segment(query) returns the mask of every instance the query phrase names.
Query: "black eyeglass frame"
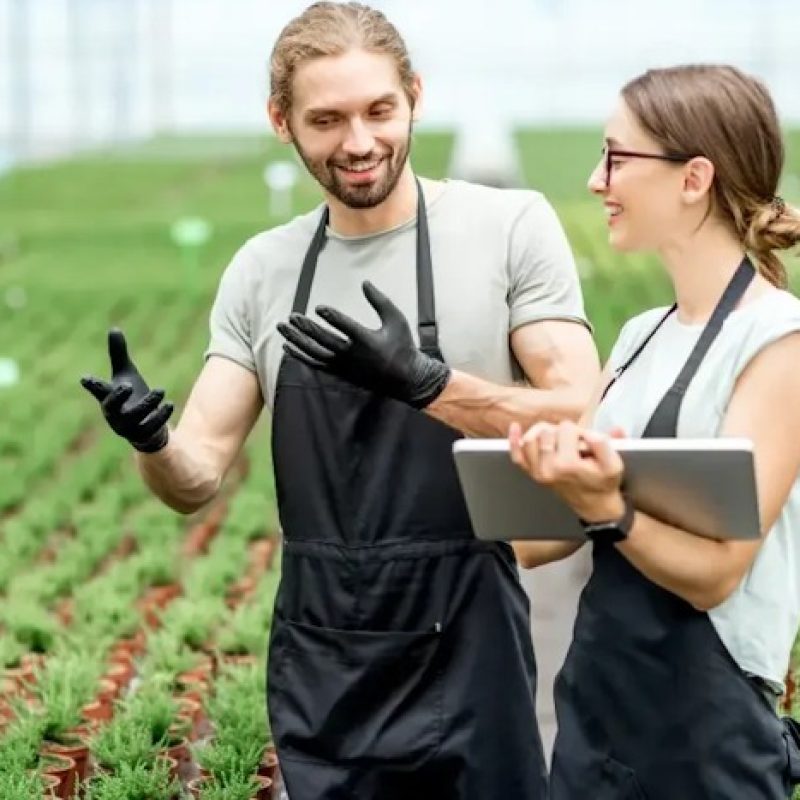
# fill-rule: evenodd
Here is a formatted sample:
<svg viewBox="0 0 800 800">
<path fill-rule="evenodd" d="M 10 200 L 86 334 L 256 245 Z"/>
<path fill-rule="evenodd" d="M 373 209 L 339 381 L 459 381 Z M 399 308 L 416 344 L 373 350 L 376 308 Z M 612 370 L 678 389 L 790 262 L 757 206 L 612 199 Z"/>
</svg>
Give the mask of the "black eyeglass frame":
<svg viewBox="0 0 800 800">
<path fill-rule="evenodd" d="M 610 186 L 612 163 L 612 157 L 644 158 L 654 160 L 660 160 L 675 163 L 686 163 L 697 156 L 682 154 L 658 154 L 604 147 L 601 151 L 603 157 L 604 167 L 604 178 L 606 187 Z"/>
</svg>

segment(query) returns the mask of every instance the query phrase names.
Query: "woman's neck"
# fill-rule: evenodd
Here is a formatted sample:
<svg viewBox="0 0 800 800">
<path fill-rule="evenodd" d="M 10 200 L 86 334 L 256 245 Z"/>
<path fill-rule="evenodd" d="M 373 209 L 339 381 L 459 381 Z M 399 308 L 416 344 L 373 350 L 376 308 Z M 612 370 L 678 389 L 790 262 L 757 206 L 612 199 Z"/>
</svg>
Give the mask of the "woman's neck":
<svg viewBox="0 0 800 800">
<path fill-rule="evenodd" d="M 660 250 L 659 254 L 673 282 L 678 309 L 678 319 L 685 323 L 701 323 L 708 320 L 745 254 L 744 245 L 729 232 L 720 226 L 704 225 L 702 229 L 689 237 L 671 242 Z"/>
</svg>

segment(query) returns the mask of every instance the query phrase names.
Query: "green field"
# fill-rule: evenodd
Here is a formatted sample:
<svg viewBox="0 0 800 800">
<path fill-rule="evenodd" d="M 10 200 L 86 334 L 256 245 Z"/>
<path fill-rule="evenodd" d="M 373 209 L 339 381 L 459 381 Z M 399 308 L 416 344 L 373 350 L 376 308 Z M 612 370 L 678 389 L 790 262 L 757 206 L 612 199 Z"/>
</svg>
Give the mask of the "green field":
<svg viewBox="0 0 800 800">
<path fill-rule="evenodd" d="M 77 384 L 83 373 L 107 374 L 106 331 L 112 324 L 124 328 L 136 363 L 152 385 L 164 386 L 180 408 L 199 369 L 207 335 L 207 315 L 222 268 L 246 238 L 285 219 L 271 217 L 261 174 L 267 161 L 292 155 L 269 138 L 156 140 L 143 146 L 20 170 L 0 180 L 0 382 L 14 359 L 21 378 L 0 390 L 0 797 L 42 798 L 41 773 L 55 769 L 43 754 L 51 744 L 63 744 L 91 718 L 108 678 L 119 678 L 104 719 L 90 738 L 90 797 L 94 800 L 134 800 L 125 788 L 138 781 L 144 797 L 167 800 L 177 790 L 168 775 L 188 781 L 201 765 L 228 782 L 222 794 L 206 791 L 204 798 L 251 798 L 248 777 L 270 771 L 270 741 L 263 724 L 263 669 L 272 602 L 280 571 L 274 546 L 277 521 L 264 419 L 213 507 L 188 519 L 172 514 L 149 496 L 135 473 L 129 447 L 108 432 L 95 403 Z M 598 154 L 599 130 L 519 132 L 518 141 L 528 183 L 553 199 L 573 244 L 599 346 L 605 355 L 623 322 L 634 313 L 670 299 L 666 281 L 651 257 L 621 257 L 608 249 L 602 207 L 585 192 L 585 180 Z M 420 173 L 434 177 L 445 175 L 453 140 L 451 134 L 429 132 L 416 134 L 414 164 Z M 174 221 L 199 216 L 211 225 L 211 240 L 197 252 L 180 252 L 169 235 Z M 796 200 L 800 177 L 800 136 L 794 133 L 785 193 Z M 316 186 L 306 178 L 296 190 L 291 216 L 320 202 Z"/>
</svg>

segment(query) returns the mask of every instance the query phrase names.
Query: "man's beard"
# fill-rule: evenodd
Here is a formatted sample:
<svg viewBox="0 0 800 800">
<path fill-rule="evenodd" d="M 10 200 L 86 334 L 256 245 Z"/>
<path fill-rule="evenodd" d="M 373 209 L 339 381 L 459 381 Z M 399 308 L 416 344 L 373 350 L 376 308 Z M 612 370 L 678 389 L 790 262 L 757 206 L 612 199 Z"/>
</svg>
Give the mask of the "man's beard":
<svg viewBox="0 0 800 800">
<path fill-rule="evenodd" d="M 398 183 L 409 154 L 413 124 L 409 123 L 408 137 L 397 148 L 380 157 L 385 166 L 383 177 L 370 184 L 360 185 L 348 185 L 338 173 L 337 166 L 357 166 L 376 161 L 374 153 L 356 158 L 350 158 L 348 162 L 330 159 L 323 162 L 310 160 L 294 137 L 293 142 L 295 149 L 310 173 L 326 192 L 332 195 L 349 208 L 360 209 L 372 208 L 382 203 L 392 192 Z"/>
</svg>

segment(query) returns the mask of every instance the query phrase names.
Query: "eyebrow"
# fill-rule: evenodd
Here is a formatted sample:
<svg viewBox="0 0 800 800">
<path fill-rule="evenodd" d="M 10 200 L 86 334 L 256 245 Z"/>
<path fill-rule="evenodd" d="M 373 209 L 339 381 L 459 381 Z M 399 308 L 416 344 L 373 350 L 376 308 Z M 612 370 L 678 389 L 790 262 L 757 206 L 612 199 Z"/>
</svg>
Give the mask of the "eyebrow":
<svg viewBox="0 0 800 800">
<path fill-rule="evenodd" d="M 372 106 L 383 103 L 396 103 L 398 98 L 397 92 L 389 92 L 373 100 L 369 101 L 368 105 Z M 319 115 L 340 113 L 337 109 L 321 107 L 319 108 L 310 108 L 305 112 L 305 116 L 312 116 Z"/>
<path fill-rule="evenodd" d="M 605 137 L 605 140 L 604 140 L 607 145 L 614 146 L 621 146 L 622 144 L 623 143 L 613 137 Z"/>
</svg>

